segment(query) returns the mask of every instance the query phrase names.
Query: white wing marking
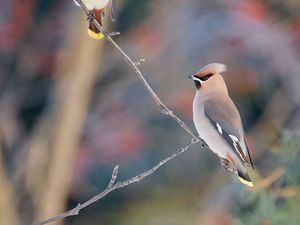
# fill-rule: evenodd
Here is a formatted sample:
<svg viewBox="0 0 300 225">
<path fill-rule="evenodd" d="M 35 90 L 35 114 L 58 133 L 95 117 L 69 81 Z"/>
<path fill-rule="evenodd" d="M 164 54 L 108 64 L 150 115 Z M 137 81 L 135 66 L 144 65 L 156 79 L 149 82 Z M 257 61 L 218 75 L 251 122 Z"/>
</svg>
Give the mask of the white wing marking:
<svg viewBox="0 0 300 225">
<path fill-rule="evenodd" d="M 238 142 L 239 140 L 236 136 L 232 135 L 229 135 L 229 136 L 234 142 Z"/>
<path fill-rule="evenodd" d="M 223 132 L 221 127 L 217 122 L 216 124 L 217 128 L 219 132 L 219 133 L 223 134 Z"/>
<path fill-rule="evenodd" d="M 232 139 L 233 143 L 234 146 L 236 150 L 242 159 L 243 159 L 243 157 L 241 153 L 240 153 L 238 149 L 237 144 L 239 141 L 239 140 L 236 136 L 232 135 L 230 135 L 228 136 Z"/>
</svg>

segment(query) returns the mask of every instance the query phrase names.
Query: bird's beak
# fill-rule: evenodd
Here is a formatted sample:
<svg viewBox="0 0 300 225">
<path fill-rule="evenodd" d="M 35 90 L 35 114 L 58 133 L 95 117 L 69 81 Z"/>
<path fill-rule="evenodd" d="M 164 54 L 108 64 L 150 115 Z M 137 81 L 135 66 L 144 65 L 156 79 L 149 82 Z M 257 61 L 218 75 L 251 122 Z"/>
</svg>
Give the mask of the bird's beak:
<svg viewBox="0 0 300 225">
<path fill-rule="evenodd" d="M 189 75 L 188 78 L 193 79 L 194 75 Z"/>
</svg>

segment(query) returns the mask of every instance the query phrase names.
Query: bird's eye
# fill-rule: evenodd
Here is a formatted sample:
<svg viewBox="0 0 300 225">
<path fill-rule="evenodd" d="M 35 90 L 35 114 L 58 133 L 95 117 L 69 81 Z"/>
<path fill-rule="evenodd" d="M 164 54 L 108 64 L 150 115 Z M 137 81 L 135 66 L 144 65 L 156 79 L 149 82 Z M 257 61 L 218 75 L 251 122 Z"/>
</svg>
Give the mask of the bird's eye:
<svg viewBox="0 0 300 225">
<path fill-rule="evenodd" d="M 205 75 L 204 77 L 200 78 L 202 81 L 205 81 L 209 79 L 213 74 L 210 73 L 210 74 Z"/>
</svg>

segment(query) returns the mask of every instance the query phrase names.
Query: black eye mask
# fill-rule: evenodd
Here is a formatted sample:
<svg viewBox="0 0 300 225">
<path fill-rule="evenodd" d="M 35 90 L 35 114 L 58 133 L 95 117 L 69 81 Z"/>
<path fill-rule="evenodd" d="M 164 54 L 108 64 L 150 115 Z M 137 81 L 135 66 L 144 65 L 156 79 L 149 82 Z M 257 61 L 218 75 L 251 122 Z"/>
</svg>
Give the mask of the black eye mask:
<svg viewBox="0 0 300 225">
<path fill-rule="evenodd" d="M 207 74 L 207 75 L 201 78 L 199 78 L 200 80 L 205 81 L 209 79 L 213 74 Z"/>
</svg>

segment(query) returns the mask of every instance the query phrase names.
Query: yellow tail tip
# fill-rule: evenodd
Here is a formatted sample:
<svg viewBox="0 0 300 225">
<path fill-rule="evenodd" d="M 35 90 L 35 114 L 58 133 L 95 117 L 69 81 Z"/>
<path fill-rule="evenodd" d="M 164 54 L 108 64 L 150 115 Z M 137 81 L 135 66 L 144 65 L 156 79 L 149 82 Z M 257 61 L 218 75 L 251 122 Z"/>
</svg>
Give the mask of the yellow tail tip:
<svg viewBox="0 0 300 225">
<path fill-rule="evenodd" d="M 96 33 L 93 31 L 89 29 L 88 32 L 88 34 L 91 38 L 96 39 L 103 39 L 104 37 L 105 36 L 101 33 Z"/>
<path fill-rule="evenodd" d="M 244 180 L 243 178 L 239 177 L 240 182 L 250 187 L 253 187 L 254 186 L 252 182 L 250 181 Z"/>
</svg>

